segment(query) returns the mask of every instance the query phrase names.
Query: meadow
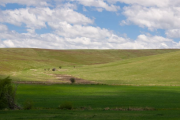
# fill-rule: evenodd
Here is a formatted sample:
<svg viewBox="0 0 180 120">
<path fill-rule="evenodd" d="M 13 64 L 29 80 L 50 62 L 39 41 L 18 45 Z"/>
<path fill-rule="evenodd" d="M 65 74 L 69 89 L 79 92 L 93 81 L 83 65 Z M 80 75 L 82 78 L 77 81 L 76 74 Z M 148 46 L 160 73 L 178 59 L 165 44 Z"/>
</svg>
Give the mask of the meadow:
<svg viewBox="0 0 180 120">
<path fill-rule="evenodd" d="M 18 86 L 17 97 L 17 101 L 22 106 L 24 101 L 30 100 L 34 102 L 34 108 L 30 110 L 15 110 L 17 111 L 9 110 L 0 111 L 1 119 L 63 119 L 82 119 L 80 120 L 89 119 L 95 119 L 99 120 L 108 119 L 154 119 L 178 119 L 180 116 L 180 101 L 179 103 L 180 95 L 180 87 L 176 87 L 142 86 L 122 86 L 100 85 L 46 85 L 22 84 Z M 57 107 L 62 103 L 67 101 L 71 102 L 73 105 L 73 110 L 61 110 Z"/>
<path fill-rule="evenodd" d="M 180 50 L 176 49 L 152 50 L 55 50 L 33 49 L 23 49 L 25 48 L 17 49 L 0 49 L 0 79 L 9 76 L 13 79 L 13 84 L 18 84 L 17 95 L 17 103 L 23 107 L 25 101 L 33 101 L 33 108 L 30 110 L 10 110 L 8 109 L 0 110 L 0 119 L 61 119 L 63 120 L 68 119 L 93 119 L 97 120 L 112 119 L 143 119 L 179 119 L 180 115 L 180 79 L 179 81 L 180 75 L 179 73 L 180 69 Z M 73 110 L 63 110 L 58 108 L 63 102 L 70 102 L 73 106 Z M 76 79 L 75 83 L 71 84 L 69 78 L 73 78 L 72 77 Z M 52 71 L 52 68 L 56 68 L 56 71 Z"/>
</svg>

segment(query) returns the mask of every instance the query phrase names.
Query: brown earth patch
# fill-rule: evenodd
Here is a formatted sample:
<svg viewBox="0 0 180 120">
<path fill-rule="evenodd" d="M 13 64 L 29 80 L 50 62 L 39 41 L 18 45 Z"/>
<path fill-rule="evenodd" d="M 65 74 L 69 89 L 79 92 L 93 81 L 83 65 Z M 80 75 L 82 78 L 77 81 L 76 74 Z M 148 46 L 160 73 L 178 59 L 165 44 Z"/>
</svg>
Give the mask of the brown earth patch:
<svg viewBox="0 0 180 120">
<path fill-rule="evenodd" d="M 57 80 L 62 82 L 63 83 L 71 83 L 70 78 L 75 78 L 75 84 L 94 84 L 96 83 L 91 81 L 85 80 L 81 78 L 74 77 L 70 75 L 66 75 L 56 74 L 55 76 Z"/>
<path fill-rule="evenodd" d="M 14 83 L 21 84 L 45 84 L 49 85 L 53 84 L 72 84 L 72 83 L 71 83 L 70 78 L 75 78 L 75 83 L 73 83 L 73 84 L 98 84 L 95 82 L 86 80 L 79 78 L 69 75 L 54 74 L 47 74 L 54 77 L 54 79 L 44 80 L 46 81 L 14 81 Z"/>
</svg>

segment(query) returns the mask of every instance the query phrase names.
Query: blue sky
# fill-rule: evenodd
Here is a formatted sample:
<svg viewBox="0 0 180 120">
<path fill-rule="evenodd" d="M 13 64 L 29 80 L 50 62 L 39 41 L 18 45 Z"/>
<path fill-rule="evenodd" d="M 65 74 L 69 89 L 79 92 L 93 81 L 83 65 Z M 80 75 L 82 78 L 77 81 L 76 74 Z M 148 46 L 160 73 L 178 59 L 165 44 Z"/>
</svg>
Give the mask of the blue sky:
<svg viewBox="0 0 180 120">
<path fill-rule="evenodd" d="M 33 0 L 29 1 L 25 0 L 0 0 L 0 48 L 34 48 L 57 49 L 157 49 L 180 48 L 180 18 L 180 0 L 109 0 Z"/>
</svg>

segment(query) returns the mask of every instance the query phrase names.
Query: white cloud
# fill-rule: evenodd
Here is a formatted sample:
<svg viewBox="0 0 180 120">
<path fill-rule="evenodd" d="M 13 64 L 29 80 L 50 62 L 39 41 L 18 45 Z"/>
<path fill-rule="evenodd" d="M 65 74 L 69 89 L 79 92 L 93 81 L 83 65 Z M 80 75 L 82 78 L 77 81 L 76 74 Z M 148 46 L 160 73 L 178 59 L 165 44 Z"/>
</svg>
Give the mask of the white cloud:
<svg viewBox="0 0 180 120">
<path fill-rule="evenodd" d="M 112 5 L 114 4 L 109 5 L 103 0 L 70 0 L 72 1 L 76 1 L 80 4 L 84 5 L 85 6 L 91 7 L 95 7 L 97 11 L 98 10 L 100 12 L 102 12 L 103 8 L 104 9 L 108 11 L 117 11 L 121 8 L 118 6 Z"/>
<path fill-rule="evenodd" d="M 34 29 L 39 29 L 45 27 L 47 22 L 54 22 L 56 23 L 58 21 L 66 21 L 71 24 L 81 24 L 85 25 L 88 24 L 92 24 L 93 22 L 94 21 L 90 19 L 85 16 L 84 15 L 74 11 L 74 10 L 67 8 L 59 8 L 55 9 L 45 8 L 26 8 L 24 9 L 9 10 L 1 11 L 0 12 L 1 15 L 0 22 L 4 22 L 19 26 L 23 23 L 25 24 L 27 28 Z"/>
<path fill-rule="evenodd" d="M 50 0 L 0 0 L 0 5 L 4 6 L 9 3 L 15 3 L 23 5 L 32 6 L 49 6 L 48 2 L 50 2 Z"/>
<path fill-rule="evenodd" d="M 114 44 L 114 43 L 117 44 L 128 42 L 130 41 L 129 38 L 126 38 L 120 37 L 114 34 L 111 34 L 111 35 L 108 40 L 109 43 Z"/>
<path fill-rule="evenodd" d="M 8 30 L 7 26 L 2 24 L 0 24 L 0 32 L 4 32 Z"/>
<path fill-rule="evenodd" d="M 161 8 L 151 7 L 149 8 L 136 5 L 132 6 L 126 7 L 125 6 L 123 14 L 127 17 L 127 20 L 121 22 L 123 23 L 120 24 L 128 24 L 132 23 L 140 26 L 141 27 L 149 27 L 147 28 L 151 30 L 158 29 L 173 29 L 180 28 L 180 8 L 175 7 L 171 8 Z"/>
<path fill-rule="evenodd" d="M 179 38 L 180 36 L 179 34 L 180 24 L 180 0 L 107 0 L 108 2 L 113 4 L 118 2 L 122 2 L 128 4 L 130 4 L 129 5 L 123 8 L 123 12 L 121 13 L 127 17 L 126 20 L 122 20 L 120 23 L 120 25 L 127 25 L 134 24 L 139 26 L 143 28 L 146 27 L 150 30 L 153 31 L 159 29 L 164 29 L 166 32 L 167 37 L 174 38 Z"/>
<path fill-rule="evenodd" d="M 179 6 L 180 4 L 180 0 L 105 0 L 112 4 L 115 3 L 120 2 L 132 5 L 139 5 L 147 7 L 166 7 L 175 6 Z"/>
<path fill-rule="evenodd" d="M 16 46 L 14 44 L 13 41 L 9 40 L 6 40 L 2 42 L 4 43 L 4 45 L 8 47 L 11 47 L 12 48 Z"/>
<path fill-rule="evenodd" d="M 98 27 L 91 26 L 94 21 L 82 14 L 75 11 L 77 6 L 72 4 L 68 3 L 64 5 L 60 4 L 55 8 L 51 9 L 43 6 L 48 6 L 50 1 L 46 0 L 44 2 L 48 3 L 43 5 L 38 5 L 35 0 L 25 2 L 21 0 L 17 1 L 14 1 L 18 3 L 20 1 L 24 4 L 30 6 L 42 6 L 40 7 L 31 8 L 31 7 L 13 10 L 0 10 L 0 47 L 19 47 L 36 48 L 59 49 L 147 49 L 170 48 L 180 48 L 180 43 L 175 42 L 171 39 L 160 36 L 156 36 L 146 35 L 143 34 L 138 36 L 136 40 L 132 40 L 126 37 L 119 36 L 107 29 Z M 121 23 L 123 24 L 135 24 L 140 26 L 149 28 L 150 30 L 161 29 L 166 29 L 166 35 L 169 37 L 180 37 L 180 8 L 173 3 L 172 5 L 168 0 L 153 1 L 155 0 L 111 0 L 73 0 L 84 6 L 82 7 L 92 7 L 100 12 L 104 10 L 111 11 L 117 11 L 121 8 L 113 4 L 118 1 L 133 5 L 123 8 L 123 14 L 128 18 Z M 2 23 L 8 23 L 19 26 L 25 24 L 27 28 L 28 33 L 18 33 L 14 31 L 8 30 L 7 26 Z M 47 27 L 47 25 L 53 29 L 53 33 L 41 34 L 36 34 L 35 30 Z M 7 0 L 5 3 L 0 0 L 0 4 L 13 3 L 14 0 Z M 39 2 L 43 2 L 43 0 L 39 0 Z M 177 1 L 176 4 L 180 4 Z"/>
<path fill-rule="evenodd" d="M 171 39 L 166 38 L 159 36 L 153 36 L 139 35 L 136 41 L 135 42 L 140 45 L 144 48 L 146 49 L 146 48 L 150 49 L 165 48 L 176 48 L 180 47 L 177 45 L 179 44 L 175 42 Z"/>
<path fill-rule="evenodd" d="M 104 29 L 102 29 L 98 27 L 87 26 L 77 25 L 72 25 L 66 22 L 52 23 L 53 22 L 49 23 L 49 26 L 55 29 L 56 31 L 55 33 L 61 36 L 66 37 L 72 38 L 79 37 L 85 37 L 93 39 L 102 39 L 102 40 L 106 38 L 106 37 L 110 37 L 112 33 L 108 30 L 103 28 Z"/>
<path fill-rule="evenodd" d="M 35 33 L 25 33 L 21 34 L 13 31 L 8 31 L 4 33 L 1 32 L 0 35 L 1 40 L 0 41 L 0 47 L 8 47 L 33 48 L 37 48 L 58 49 L 148 49 L 169 48 L 178 48 L 180 47 L 180 43 L 177 43 L 170 39 L 159 36 L 141 35 L 139 35 L 137 39 L 133 41 L 128 38 L 121 37 L 114 34 L 110 32 L 106 31 L 109 35 L 104 34 L 103 37 L 95 38 L 88 36 L 73 36 L 67 37 L 69 36 L 63 37 L 56 34 L 49 33 L 40 35 Z M 104 39 L 100 39 L 103 38 L 104 36 Z"/>
<path fill-rule="evenodd" d="M 166 35 L 170 38 L 180 38 L 180 29 L 171 29 L 166 31 Z"/>
</svg>

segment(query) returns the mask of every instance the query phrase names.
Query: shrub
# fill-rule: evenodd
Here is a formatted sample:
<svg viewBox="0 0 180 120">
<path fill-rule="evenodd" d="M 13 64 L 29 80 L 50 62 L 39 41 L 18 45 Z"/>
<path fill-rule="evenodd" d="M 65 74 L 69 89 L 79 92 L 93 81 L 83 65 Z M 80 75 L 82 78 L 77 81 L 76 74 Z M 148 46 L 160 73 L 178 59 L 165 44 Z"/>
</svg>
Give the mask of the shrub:
<svg viewBox="0 0 180 120">
<path fill-rule="evenodd" d="M 75 83 L 75 78 L 70 78 L 71 83 Z"/>
<path fill-rule="evenodd" d="M 23 110 L 29 110 L 33 108 L 33 102 L 31 101 L 26 101 L 24 104 L 23 108 L 25 109 Z"/>
<path fill-rule="evenodd" d="M 20 109 L 20 108 L 17 104 L 16 106 L 15 99 L 17 87 L 15 89 L 11 83 L 12 81 L 13 80 L 9 78 L 11 77 L 7 77 L 3 79 L 0 79 L 0 109 L 8 108 L 11 109 Z"/>
<path fill-rule="evenodd" d="M 73 106 L 71 102 L 65 102 L 63 103 L 57 108 L 62 109 L 66 109 L 70 110 L 74 107 Z"/>
<path fill-rule="evenodd" d="M 56 71 L 56 68 L 53 68 L 52 71 Z"/>
</svg>

